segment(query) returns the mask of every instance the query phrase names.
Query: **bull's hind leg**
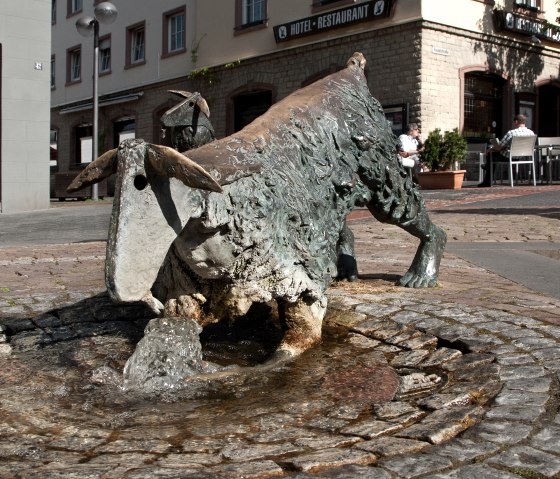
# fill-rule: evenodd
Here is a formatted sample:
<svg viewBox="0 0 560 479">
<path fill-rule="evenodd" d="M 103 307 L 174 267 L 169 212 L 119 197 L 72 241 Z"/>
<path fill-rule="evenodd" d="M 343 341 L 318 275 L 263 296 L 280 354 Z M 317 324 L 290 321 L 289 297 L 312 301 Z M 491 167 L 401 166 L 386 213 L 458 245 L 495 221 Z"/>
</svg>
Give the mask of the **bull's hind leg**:
<svg viewBox="0 0 560 479">
<path fill-rule="evenodd" d="M 358 277 L 357 263 L 355 258 L 354 241 L 354 237 L 352 232 L 348 226 L 345 220 L 337 244 L 337 279 L 342 280 L 355 281 Z"/>
<path fill-rule="evenodd" d="M 437 282 L 439 267 L 447 239 L 445 232 L 434 224 L 430 219 L 423 200 L 417 188 L 402 168 L 391 167 L 387 166 L 384 170 L 379 172 L 385 178 L 377 184 L 383 185 L 374 190 L 368 208 L 379 221 L 397 225 L 421 240 L 412 263 L 408 271 L 397 283 L 402 286 L 417 288 L 435 286 Z"/>
<path fill-rule="evenodd" d="M 431 287 L 436 285 L 439 272 L 440 263 L 447 239 L 445 232 L 440 228 L 433 224 L 429 218 L 427 212 L 424 210 L 419 212 L 415 220 L 411 222 L 396 223 L 406 231 L 419 238 L 420 243 L 412 263 L 408 271 L 397 283 L 402 286 L 418 288 L 423 287 Z"/>
</svg>

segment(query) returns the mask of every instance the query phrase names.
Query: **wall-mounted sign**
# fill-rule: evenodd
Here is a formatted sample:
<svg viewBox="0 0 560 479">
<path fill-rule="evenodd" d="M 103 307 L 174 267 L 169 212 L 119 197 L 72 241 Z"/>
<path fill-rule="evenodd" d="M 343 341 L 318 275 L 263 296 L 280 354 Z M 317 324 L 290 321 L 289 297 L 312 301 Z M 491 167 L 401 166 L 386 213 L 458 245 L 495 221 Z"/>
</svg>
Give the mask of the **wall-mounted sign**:
<svg viewBox="0 0 560 479">
<path fill-rule="evenodd" d="M 560 27 L 555 26 L 536 19 L 523 16 L 512 12 L 508 12 L 500 10 L 495 10 L 496 27 L 501 30 L 510 31 L 530 36 L 534 35 L 537 37 L 560 43 Z"/>
<path fill-rule="evenodd" d="M 348 7 L 340 9 L 278 25 L 273 28 L 276 42 L 283 42 L 310 35 L 362 22 L 384 18 L 390 15 L 392 4 L 394 0 L 373 0 Z"/>
<path fill-rule="evenodd" d="M 434 46 L 432 48 L 432 53 L 439 55 L 448 56 L 450 55 L 450 50 L 442 47 L 438 47 Z"/>
</svg>

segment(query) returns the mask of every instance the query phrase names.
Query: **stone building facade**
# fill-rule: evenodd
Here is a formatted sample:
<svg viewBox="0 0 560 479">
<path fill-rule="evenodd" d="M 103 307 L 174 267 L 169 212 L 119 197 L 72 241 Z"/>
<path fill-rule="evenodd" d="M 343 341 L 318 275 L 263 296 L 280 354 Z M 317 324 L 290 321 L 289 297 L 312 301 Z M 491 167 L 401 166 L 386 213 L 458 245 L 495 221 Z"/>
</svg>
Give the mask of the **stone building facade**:
<svg viewBox="0 0 560 479">
<path fill-rule="evenodd" d="M 425 135 L 436 127 L 445 130 L 457 128 L 472 142 L 486 142 L 490 137 L 503 135 L 511 126 L 512 116 L 519 111 L 527 114 L 532 128 L 541 136 L 560 136 L 560 37 L 555 30 L 557 11 L 554 0 L 458 0 L 442 5 L 438 0 L 315 0 L 311 4 L 297 0 L 234 0 L 227 8 L 219 7 L 217 1 L 189 1 L 162 0 L 147 17 L 157 20 L 146 24 L 146 62 L 133 68 L 126 65 L 125 34 L 145 15 L 123 0 L 119 6 L 119 20 L 110 28 L 112 73 L 100 77 L 100 150 L 115 147 L 124 132 L 154 142 L 162 142 L 158 121 L 160 115 L 177 100 L 166 90 L 175 89 L 201 92 L 210 106 L 212 122 L 219 137 L 232 133 L 296 89 L 343 67 L 354 51 L 361 51 L 367 59 L 366 73 L 371 92 L 382 104 L 397 134 L 411 121 L 419 123 Z M 79 84 L 55 86 L 50 127 L 56 132 L 58 157 L 51 173 L 74 172 L 84 167 L 79 146 L 80 134 L 87 137 L 91 116 L 91 95 L 87 81 Z M 163 57 L 154 49 L 151 57 L 149 39 L 155 37 L 161 52 L 161 31 L 153 31 L 162 17 L 165 31 L 166 12 L 178 10 L 185 14 L 184 48 L 171 58 Z M 67 24 L 53 45 L 63 53 L 54 52 L 57 59 L 79 40 Z M 84 58 L 88 58 L 87 45 L 82 43 Z"/>
</svg>

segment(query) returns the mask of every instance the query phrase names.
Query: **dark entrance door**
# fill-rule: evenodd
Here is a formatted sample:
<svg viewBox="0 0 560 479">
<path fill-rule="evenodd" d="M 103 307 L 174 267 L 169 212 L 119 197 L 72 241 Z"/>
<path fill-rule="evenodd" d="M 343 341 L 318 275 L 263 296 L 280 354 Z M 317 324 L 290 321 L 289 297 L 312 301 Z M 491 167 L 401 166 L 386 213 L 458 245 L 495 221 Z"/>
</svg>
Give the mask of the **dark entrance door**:
<svg viewBox="0 0 560 479">
<path fill-rule="evenodd" d="M 237 96 L 233 99 L 234 109 L 234 132 L 238 131 L 250 123 L 259 116 L 266 112 L 272 104 L 272 91 L 268 90 L 246 93 Z"/>
<path fill-rule="evenodd" d="M 560 136 L 560 87 L 550 84 L 542 86 L 538 89 L 538 132 L 539 136 L 550 137 L 555 137 Z"/>
</svg>

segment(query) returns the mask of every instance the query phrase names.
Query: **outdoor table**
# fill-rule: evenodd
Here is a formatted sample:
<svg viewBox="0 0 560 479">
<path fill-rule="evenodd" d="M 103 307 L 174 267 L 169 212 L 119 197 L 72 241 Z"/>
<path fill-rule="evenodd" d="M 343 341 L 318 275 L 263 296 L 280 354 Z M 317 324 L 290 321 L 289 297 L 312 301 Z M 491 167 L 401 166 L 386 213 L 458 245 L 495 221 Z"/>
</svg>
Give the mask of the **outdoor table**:
<svg viewBox="0 0 560 479">
<path fill-rule="evenodd" d="M 552 150 L 556 149 L 560 151 L 560 144 L 542 144 L 540 145 L 535 145 L 535 149 L 538 150 L 538 156 L 537 154 L 539 164 L 539 168 L 538 168 L 541 184 L 544 183 L 544 165 L 549 162 L 542 159 L 548 159 L 551 155 Z M 551 173 L 551 169 L 549 172 L 548 182 L 552 182 Z"/>
</svg>

